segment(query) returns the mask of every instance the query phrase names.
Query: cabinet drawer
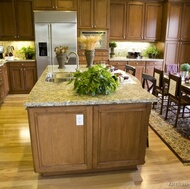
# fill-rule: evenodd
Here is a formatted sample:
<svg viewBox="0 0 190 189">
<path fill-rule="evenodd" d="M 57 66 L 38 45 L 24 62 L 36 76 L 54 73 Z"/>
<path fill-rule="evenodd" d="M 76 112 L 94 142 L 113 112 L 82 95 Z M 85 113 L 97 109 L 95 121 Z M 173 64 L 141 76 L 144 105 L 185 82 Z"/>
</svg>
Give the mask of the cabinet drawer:
<svg viewBox="0 0 190 189">
<path fill-rule="evenodd" d="M 16 66 L 20 67 L 24 66 L 22 67 L 28 67 L 35 66 L 35 62 L 11 62 L 10 65 L 10 67 L 18 67 Z"/>
<path fill-rule="evenodd" d="M 118 65 L 125 66 L 127 63 L 127 61 L 110 61 L 110 65 L 117 66 Z"/>
<path fill-rule="evenodd" d="M 146 62 L 146 66 L 162 66 L 163 62 L 162 61 L 158 62 L 160 61 L 153 62 L 155 61 L 151 62 Z"/>
<path fill-rule="evenodd" d="M 135 66 L 145 66 L 145 62 L 143 61 L 128 61 L 128 65 Z"/>
</svg>

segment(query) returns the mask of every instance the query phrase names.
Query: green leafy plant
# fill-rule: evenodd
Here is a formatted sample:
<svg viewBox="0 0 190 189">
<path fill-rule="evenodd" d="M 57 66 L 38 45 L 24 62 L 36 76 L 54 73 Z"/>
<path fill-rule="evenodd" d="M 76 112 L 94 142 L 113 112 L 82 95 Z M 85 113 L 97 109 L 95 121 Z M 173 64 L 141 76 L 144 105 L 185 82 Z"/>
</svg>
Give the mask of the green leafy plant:
<svg viewBox="0 0 190 189">
<path fill-rule="evenodd" d="M 143 52 L 144 56 L 151 58 L 154 58 L 160 54 L 160 52 L 155 45 L 152 44 L 152 45 L 147 48 L 144 52 L 144 54 Z"/>
<path fill-rule="evenodd" d="M 183 63 L 183 65 L 182 63 L 180 67 L 181 71 L 190 71 L 190 64 L 186 63 Z"/>
<path fill-rule="evenodd" d="M 80 95 L 89 95 L 94 96 L 100 94 L 107 95 L 115 91 L 118 85 L 118 79 L 113 77 L 109 70 L 108 69 L 110 68 L 105 68 L 100 65 L 96 65 L 94 66 L 90 68 L 89 67 L 87 71 L 80 72 L 82 71 L 76 71 L 74 74 L 75 79 L 71 81 L 67 84 L 69 84 L 73 81 L 74 81 L 74 90 Z"/>
<path fill-rule="evenodd" d="M 117 46 L 116 42 L 112 41 L 109 43 L 109 47 L 112 48 L 116 48 Z"/>
<path fill-rule="evenodd" d="M 32 59 L 34 57 L 35 53 L 35 48 L 33 47 L 27 46 L 29 47 L 22 47 L 20 51 L 20 53 L 23 53 L 24 54 L 26 59 Z"/>
</svg>

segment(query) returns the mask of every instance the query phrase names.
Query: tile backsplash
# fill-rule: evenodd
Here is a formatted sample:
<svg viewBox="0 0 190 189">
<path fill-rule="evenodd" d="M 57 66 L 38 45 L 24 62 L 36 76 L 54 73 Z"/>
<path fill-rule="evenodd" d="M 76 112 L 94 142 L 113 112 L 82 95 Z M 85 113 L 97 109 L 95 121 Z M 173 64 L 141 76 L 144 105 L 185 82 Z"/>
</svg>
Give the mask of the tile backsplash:
<svg viewBox="0 0 190 189">
<path fill-rule="evenodd" d="M 115 55 L 115 57 L 126 57 L 128 53 L 128 52 L 132 52 L 136 51 L 137 52 L 141 52 L 141 53 L 151 45 L 153 43 L 143 42 L 119 42 L 115 41 L 117 45 L 118 46 L 114 49 Z M 158 43 L 154 44 L 156 45 L 158 49 L 162 52 L 164 51 L 164 43 Z M 161 53 L 161 56 L 163 56 L 163 53 Z"/>
<path fill-rule="evenodd" d="M 4 47 L 4 52 L 3 56 L 5 57 L 5 55 L 7 51 L 7 47 L 9 46 L 13 46 L 14 48 L 13 55 L 15 58 L 24 59 L 25 59 L 25 57 L 23 53 L 22 55 L 19 51 L 21 48 L 25 46 L 26 47 L 30 46 L 33 47 L 35 46 L 34 41 L 0 41 L 0 45 Z"/>
</svg>

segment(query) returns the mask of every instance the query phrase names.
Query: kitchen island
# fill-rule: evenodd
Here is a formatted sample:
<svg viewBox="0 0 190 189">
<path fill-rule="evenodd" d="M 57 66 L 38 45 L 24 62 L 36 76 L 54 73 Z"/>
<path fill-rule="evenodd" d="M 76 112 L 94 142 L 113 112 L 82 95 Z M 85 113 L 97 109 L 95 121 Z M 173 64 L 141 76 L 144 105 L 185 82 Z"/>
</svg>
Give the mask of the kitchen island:
<svg viewBox="0 0 190 189">
<path fill-rule="evenodd" d="M 45 175 L 67 174 L 102 171 L 135 168 L 139 165 L 145 163 L 145 155 L 149 117 L 152 103 L 156 101 L 155 97 L 142 88 L 140 82 L 134 77 L 130 75 L 128 80 L 124 80 L 119 86 L 115 92 L 109 95 L 101 95 L 93 97 L 89 96 L 78 96 L 73 89 L 73 84 L 67 85 L 67 82 L 57 83 L 45 81 L 48 71 L 48 67 L 41 76 L 30 93 L 25 103 L 28 113 L 31 141 L 35 172 Z"/>
</svg>

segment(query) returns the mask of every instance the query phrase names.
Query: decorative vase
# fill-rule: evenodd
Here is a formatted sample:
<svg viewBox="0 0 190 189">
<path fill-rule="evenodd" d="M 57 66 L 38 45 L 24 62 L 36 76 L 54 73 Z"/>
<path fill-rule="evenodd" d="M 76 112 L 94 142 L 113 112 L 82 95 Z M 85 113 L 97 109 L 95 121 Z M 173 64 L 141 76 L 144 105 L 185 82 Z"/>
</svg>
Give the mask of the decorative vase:
<svg viewBox="0 0 190 189">
<path fill-rule="evenodd" d="M 182 79 L 183 82 L 185 80 L 185 78 L 189 77 L 189 72 L 187 71 L 182 71 L 181 73 Z"/>
<path fill-rule="evenodd" d="M 85 50 L 85 55 L 87 63 L 87 67 L 92 67 L 93 63 L 95 50 Z"/>
<path fill-rule="evenodd" d="M 58 63 L 59 67 L 58 65 L 58 68 L 61 69 L 65 68 L 65 64 L 68 59 L 67 57 L 67 53 L 62 53 L 64 54 L 58 55 L 56 56 Z"/>
</svg>

